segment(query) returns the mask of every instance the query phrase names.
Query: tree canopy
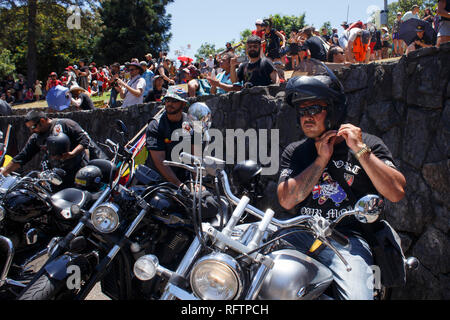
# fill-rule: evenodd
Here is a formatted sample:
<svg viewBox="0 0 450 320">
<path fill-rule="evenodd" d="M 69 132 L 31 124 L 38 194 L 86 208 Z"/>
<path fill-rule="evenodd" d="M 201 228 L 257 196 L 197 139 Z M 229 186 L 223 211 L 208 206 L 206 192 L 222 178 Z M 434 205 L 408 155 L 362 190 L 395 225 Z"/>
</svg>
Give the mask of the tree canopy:
<svg viewBox="0 0 450 320">
<path fill-rule="evenodd" d="M 130 1 L 122 0 L 27 0 L 0 0 L 0 49 L 1 63 L 3 72 L 11 72 L 11 65 L 15 67 L 14 73 L 21 73 L 26 75 L 29 85 L 37 79 L 45 79 L 51 71 L 63 70 L 69 64 L 76 64 L 81 57 L 90 61 L 94 59 L 101 63 L 110 63 L 114 60 L 123 61 L 136 57 L 141 57 L 149 52 L 156 54 L 159 49 L 167 49 L 167 44 L 171 36 L 169 32 L 171 16 L 165 13 L 165 6 L 174 0 L 134 0 Z"/>
<path fill-rule="evenodd" d="M 104 1 L 102 7 L 99 9 L 102 22 L 104 28 L 100 38 L 96 58 L 102 61 L 118 61 L 129 60 L 136 57 L 141 57 L 150 52 L 155 57 L 159 51 L 168 51 L 168 43 L 172 35 L 169 31 L 171 26 L 171 15 L 166 14 L 165 6 L 174 0 L 167 0 L 163 1 L 159 0 L 110 0 Z"/>
</svg>

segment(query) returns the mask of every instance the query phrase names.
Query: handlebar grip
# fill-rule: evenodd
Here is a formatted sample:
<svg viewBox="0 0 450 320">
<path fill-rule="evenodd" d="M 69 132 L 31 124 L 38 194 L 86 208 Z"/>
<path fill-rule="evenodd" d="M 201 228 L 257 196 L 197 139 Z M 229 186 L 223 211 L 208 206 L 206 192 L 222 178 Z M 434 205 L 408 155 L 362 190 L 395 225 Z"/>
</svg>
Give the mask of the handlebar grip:
<svg viewBox="0 0 450 320">
<path fill-rule="evenodd" d="M 181 161 L 185 160 L 193 163 L 197 163 L 201 164 L 202 161 L 197 157 L 193 155 L 189 154 L 185 152 L 180 153 L 180 157 L 179 155 Z"/>
<path fill-rule="evenodd" d="M 343 246 L 348 246 L 349 244 L 349 242 L 348 237 L 347 237 L 341 233 L 335 230 L 333 230 L 331 234 L 330 238 L 334 240 L 338 243 Z"/>
</svg>

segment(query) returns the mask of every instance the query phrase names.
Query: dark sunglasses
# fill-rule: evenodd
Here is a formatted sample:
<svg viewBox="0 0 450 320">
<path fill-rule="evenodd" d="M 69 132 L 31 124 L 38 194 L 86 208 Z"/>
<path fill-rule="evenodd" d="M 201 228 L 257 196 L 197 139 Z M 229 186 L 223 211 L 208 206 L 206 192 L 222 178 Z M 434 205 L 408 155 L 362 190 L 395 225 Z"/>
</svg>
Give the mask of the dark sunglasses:
<svg viewBox="0 0 450 320">
<path fill-rule="evenodd" d="M 322 111 L 327 109 L 328 108 L 323 106 L 317 105 L 313 105 L 303 108 L 298 108 L 298 114 L 302 117 L 307 116 L 305 115 L 313 116 L 321 113 Z"/>
<path fill-rule="evenodd" d="M 37 120 L 30 128 L 30 130 L 33 130 L 37 128 L 38 125 L 39 127 L 40 121 L 41 120 Z"/>
<path fill-rule="evenodd" d="M 182 102 L 179 100 L 174 98 L 168 97 L 164 99 L 166 102 L 173 102 L 171 103 Z"/>
</svg>

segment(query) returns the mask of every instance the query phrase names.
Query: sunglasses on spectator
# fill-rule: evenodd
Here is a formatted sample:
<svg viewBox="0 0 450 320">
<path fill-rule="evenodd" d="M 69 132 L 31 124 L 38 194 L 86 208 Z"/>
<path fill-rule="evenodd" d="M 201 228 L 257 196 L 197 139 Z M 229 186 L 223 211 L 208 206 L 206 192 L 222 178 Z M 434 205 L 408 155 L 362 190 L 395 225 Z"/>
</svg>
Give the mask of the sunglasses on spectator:
<svg viewBox="0 0 450 320">
<path fill-rule="evenodd" d="M 303 108 L 298 108 L 298 112 L 300 116 L 301 117 L 308 116 L 306 115 L 313 116 L 321 113 L 322 111 L 327 109 L 328 108 L 323 106 L 317 105 L 313 105 Z"/>
<path fill-rule="evenodd" d="M 173 102 L 171 103 L 182 102 L 179 100 L 174 98 L 168 97 L 164 99 L 166 102 Z"/>
</svg>

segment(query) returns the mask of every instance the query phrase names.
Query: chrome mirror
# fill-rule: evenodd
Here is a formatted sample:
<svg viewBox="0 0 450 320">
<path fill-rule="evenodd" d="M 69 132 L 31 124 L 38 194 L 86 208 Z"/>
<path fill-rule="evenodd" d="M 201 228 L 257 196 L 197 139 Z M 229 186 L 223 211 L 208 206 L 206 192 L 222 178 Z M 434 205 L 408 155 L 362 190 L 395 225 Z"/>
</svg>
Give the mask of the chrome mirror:
<svg viewBox="0 0 450 320">
<path fill-rule="evenodd" d="M 197 102 L 190 106 L 188 113 L 189 120 L 193 123 L 193 128 L 196 133 L 200 133 L 206 136 L 204 140 L 209 142 L 210 138 L 208 130 L 210 129 L 212 122 L 212 114 L 210 108 L 206 104 L 201 102 Z M 199 127 L 196 123 L 202 123 Z"/>
<path fill-rule="evenodd" d="M 381 213 L 384 207 L 384 201 L 379 196 L 375 195 L 368 195 L 358 200 L 354 208 L 356 212 L 355 216 L 360 222 L 365 223 L 372 223 L 376 221 Z"/>
</svg>

